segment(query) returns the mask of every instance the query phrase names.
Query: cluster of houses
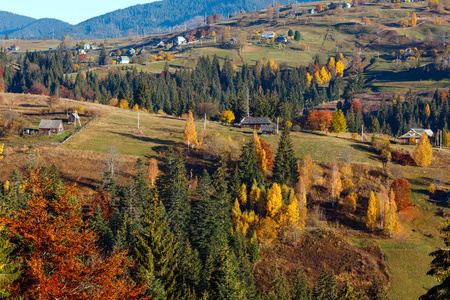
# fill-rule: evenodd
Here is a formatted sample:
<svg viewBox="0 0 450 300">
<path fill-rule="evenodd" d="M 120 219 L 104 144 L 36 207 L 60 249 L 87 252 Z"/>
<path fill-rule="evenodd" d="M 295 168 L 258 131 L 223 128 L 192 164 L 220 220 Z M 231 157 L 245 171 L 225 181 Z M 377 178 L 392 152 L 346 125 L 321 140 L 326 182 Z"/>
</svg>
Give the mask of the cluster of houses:
<svg viewBox="0 0 450 300">
<path fill-rule="evenodd" d="M 274 134 L 279 129 L 266 117 L 244 117 L 239 123 L 242 128 L 250 128 L 256 130 L 261 130 L 262 134 Z M 413 128 L 403 135 L 398 137 L 399 143 L 405 145 L 418 144 L 420 138 L 423 134 L 427 134 L 430 141 L 436 143 L 435 135 L 431 129 L 425 129 Z"/>
<path fill-rule="evenodd" d="M 63 121 L 61 120 L 52 120 L 42 119 L 38 127 L 39 133 L 41 135 L 58 135 L 64 132 L 64 128 Z M 75 112 L 70 114 L 68 119 L 68 123 L 72 123 L 76 127 L 78 122 L 79 127 L 81 124 L 80 118 L 76 110 Z"/>
<path fill-rule="evenodd" d="M 325 10 L 333 9 L 340 8 L 338 7 L 345 9 L 350 8 L 353 6 L 349 3 L 345 2 L 343 3 L 332 3 L 325 5 L 324 5 L 326 9 Z M 317 10 L 313 8 L 314 9 L 309 9 L 308 12 L 310 14 L 314 14 L 318 12 Z"/>
</svg>

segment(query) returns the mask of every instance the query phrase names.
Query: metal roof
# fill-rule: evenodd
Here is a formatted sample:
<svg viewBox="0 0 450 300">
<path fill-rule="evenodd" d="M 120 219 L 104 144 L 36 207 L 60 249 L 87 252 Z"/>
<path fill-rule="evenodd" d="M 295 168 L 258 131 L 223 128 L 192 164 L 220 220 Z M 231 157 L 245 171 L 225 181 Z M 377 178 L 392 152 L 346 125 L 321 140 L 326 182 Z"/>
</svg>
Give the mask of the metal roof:
<svg viewBox="0 0 450 300">
<path fill-rule="evenodd" d="M 40 129 L 56 129 L 62 127 L 63 127 L 62 120 L 49 120 L 43 119 L 40 121 L 39 128 Z"/>
<path fill-rule="evenodd" d="M 241 120 L 240 124 L 243 125 L 270 125 L 272 122 L 266 117 L 245 117 Z"/>
</svg>

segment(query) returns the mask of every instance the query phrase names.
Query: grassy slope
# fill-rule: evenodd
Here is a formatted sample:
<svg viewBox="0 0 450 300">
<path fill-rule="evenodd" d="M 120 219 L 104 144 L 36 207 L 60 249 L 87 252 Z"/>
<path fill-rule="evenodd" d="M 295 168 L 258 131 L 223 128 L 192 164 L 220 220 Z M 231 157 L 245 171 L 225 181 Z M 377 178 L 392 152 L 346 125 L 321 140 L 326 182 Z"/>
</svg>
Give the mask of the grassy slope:
<svg viewBox="0 0 450 300">
<path fill-rule="evenodd" d="M 412 198 L 417 206 L 415 219 L 411 221 L 412 217 L 402 216 L 402 231 L 398 236 L 392 239 L 359 240 L 358 243 L 367 244 L 379 244 L 384 251 L 392 279 L 389 295 L 393 299 L 416 299 L 435 283 L 433 279 L 426 275 L 431 259 L 428 254 L 437 247 L 442 246 L 442 241 L 437 229 L 441 226 L 442 217 L 437 217 L 439 207 L 423 200 L 427 198 L 424 190 L 431 180 L 436 169 L 432 168 L 400 167 L 403 175 L 411 182 Z M 154 155 L 168 145 L 176 145 L 181 142 L 184 125 L 184 120 L 167 118 L 160 116 L 145 114 L 140 114 L 140 121 L 143 128 L 141 135 L 137 129 L 137 113 L 124 110 L 120 110 L 101 117 L 83 132 L 75 136 L 70 142 L 63 146 L 66 150 L 81 150 L 102 151 L 110 145 L 114 145 L 120 149 L 123 154 L 149 157 Z M 376 167 L 381 166 L 375 154 L 365 145 L 346 138 L 316 133 L 293 133 L 292 137 L 297 157 L 303 157 L 306 153 L 310 154 L 315 161 L 323 161 L 328 162 L 334 160 L 343 161 L 345 152 L 351 152 L 352 161 Z M 218 132 L 225 136 L 230 136 L 233 140 L 240 141 L 251 138 L 251 131 L 234 127 L 229 127 L 214 123 L 208 123 L 206 133 Z M 264 136 L 267 141 L 272 144 L 272 149 L 276 151 L 278 136 Z M 197 128 L 201 128 L 203 124 L 197 122 Z M 450 155 L 447 152 L 439 155 Z"/>
</svg>

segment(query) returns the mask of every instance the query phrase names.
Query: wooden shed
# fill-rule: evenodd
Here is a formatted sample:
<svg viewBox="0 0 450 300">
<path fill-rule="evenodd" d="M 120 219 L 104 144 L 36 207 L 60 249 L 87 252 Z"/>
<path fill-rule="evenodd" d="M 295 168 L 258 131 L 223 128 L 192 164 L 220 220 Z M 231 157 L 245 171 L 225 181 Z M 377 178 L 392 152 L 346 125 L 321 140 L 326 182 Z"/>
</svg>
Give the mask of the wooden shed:
<svg viewBox="0 0 450 300">
<path fill-rule="evenodd" d="M 57 135 L 63 132 L 64 130 L 63 124 L 62 120 L 49 120 L 43 119 L 40 121 L 39 128 L 39 133 L 43 135 L 50 135 L 55 134 Z"/>
<path fill-rule="evenodd" d="M 260 129 L 262 125 L 270 125 L 273 123 L 266 117 L 244 117 L 241 121 L 240 123 L 241 127 L 245 128 Z"/>
</svg>

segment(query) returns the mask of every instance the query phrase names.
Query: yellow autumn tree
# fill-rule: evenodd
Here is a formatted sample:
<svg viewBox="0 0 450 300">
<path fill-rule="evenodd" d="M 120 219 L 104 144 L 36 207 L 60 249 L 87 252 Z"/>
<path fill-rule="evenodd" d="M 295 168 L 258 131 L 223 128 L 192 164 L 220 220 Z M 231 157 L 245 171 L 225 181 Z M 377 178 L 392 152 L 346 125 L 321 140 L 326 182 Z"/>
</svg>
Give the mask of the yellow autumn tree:
<svg viewBox="0 0 450 300">
<path fill-rule="evenodd" d="M 240 189 L 239 196 L 239 201 L 244 207 L 247 203 L 247 189 L 245 184 L 242 184 Z"/>
<path fill-rule="evenodd" d="M 197 142 L 197 134 L 194 122 L 193 114 L 190 110 L 186 119 L 186 124 L 183 133 L 183 140 L 187 145 L 189 149 L 190 145 L 198 143 Z"/>
<path fill-rule="evenodd" d="M 289 200 L 289 204 L 283 208 L 283 211 L 281 217 L 280 215 L 279 225 L 282 232 L 282 234 L 286 236 L 286 234 L 291 233 L 295 234 L 298 229 L 299 229 L 300 213 L 297 200 L 294 195 L 291 196 Z"/>
<path fill-rule="evenodd" d="M 314 77 L 317 83 L 318 84 L 320 85 L 324 83 L 324 81 L 323 81 L 319 71 L 317 71 L 314 73 Z"/>
<path fill-rule="evenodd" d="M 256 131 L 254 131 L 253 134 L 253 141 L 255 148 L 257 156 L 258 166 L 261 171 L 262 171 L 264 175 L 267 169 L 267 164 L 266 153 L 264 149 L 262 148 L 260 140 Z"/>
<path fill-rule="evenodd" d="M 388 193 L 385 187 L 384 186 L 380 186 L 380 190 L 378 194 L 377 193 L 376 202 L 377 220 L 379 220 L 381 229 L 384 229 L 385 216 L 386 212 L 386 207 L 388 206 L 389 198 Z"/>
<path fill-rule="evenodd" d="M 329 71 L 324 67 L 326 66 L 323 66 L 320 71 L 320 75 L 321 79 L 323 82 L 324 83 L 329 82 L 331 79 L 331 75 Z"/>
<path fill-rule="evenodd" d="M 425 108 L 425 112 L 428 118 L 429 116 L 430 118 L 430 112 L 431 114 L 430 109 L 430 107 L 428 103 Z"/>
<path fill-rule="evenodd" d="M 389 194 L 389 200 L 387 206 L 386 204 L 385 217 L 385 222 L 384 220 L 385 225 L 384 229 L 386 233 L 390 236 L 391 236 L 397 233 L 400 229 L 398 221 L 397 208 L 395 201 L 395 194 L 393 190 L 391 190 Z"/>
<path fill-rule="evenodd" d="M 313 180 L 314 165 L 312 160 L 309 154 L 306 154 L 303 159 L 299 165 L 299 169 L 298 171 L 299 177 L 302 177 L 304 182 L 305 188 L 305 193 L 308 194 L 312 186 Z"/>
<path fill-rule="evenodd" d="M 136 104 L 133 106 L 133 110 L 139 110 L 139 108 L 138 104 Z"/>
<path fill-rule="evenodd" d="M 373 191 L 372 190 L 369 197 L 368 210 L 367 208 L 366 221 L 366 226 L 369 230 L 374 231 L 376 227 L 377 211 L 377 200 L 375 195 Z"/>
<path fill-rule="evenodd" d="M 277 183 L 273 183 L 272 187 L 271 188 L 268 193 L 267 200 L 267 212 L 270 217 L 273 218 L 278 214 L 282 206 L 283 201 L 282 196 L 281 188 L 280 187 Z"/>
<path fill-rule="evenodd" d="M 235 118 L 235 116 L 233 112 L 229 110 L 226 110 L 222 112 L 220 116 L 220 120 L 225 123 L 230 124 L 234 122 Z"/>
<path fill-rule="evenodd" d="M 344 65 L 343 62 L 339 61 L 337 62 L 336 63 L 335 69 L 336 71 L 336 76 L 341 77 L 343 76 L 344 69 Z"/>
<path fill-rule="evenodd" d="M 155 158 L 151 158 L 149 162 L 148 173 L 148 177 L 150 181 L 150 184 L 153 186 L 159 173 L 159 169 L 158 166 L 157 161 Z"/>
<path fill-rule="evenodd" d="M 329 181 L 331 193 L 332 201 L 332 207 L 334 208 L 335 199 L 339 197 L 342 190 L 342 184 L 340 176 L 339 168 L 335 160 L 332 164 L 331 168 L 330 181 Z"/>
<path fill-rule="evenodd" d="M 334 69 L 335 71 L 336 61 L 335 63 L 335 58 L 332 56 L 331 56 L 328 61 L 327 65 L 328 71 L 329 69 L 331 73 Z"/>
<path fill-rule="evenodd" d="M 267 216 L 261 220 L 259 225 L 258 228 L 257 233 L 258 241 L 263 244 L 269 243 L 277 237 L 278 229 L 278 225 L 271 217 Z"/>
<path fill-rule="evenodd" d="M 307 87 L 310 87 L 312 79 L 312 76 L 308 73 L 306 73 L 307 81 Z"/>
<path fill-rule="evenodd" d="M 352 192 L 345 197 L 343 201 L 343 206 L 344 210 L 349 212 L 354 213 L 356 209 L 358 196 L 357 195 L 356 193 Z"/>
<path fill-rule="evenodd" d="M 415 13 L 413 13 L 411 17 L 411 26 L 413 27 L 417 25 L 417 18 Z"/>
<path fill-rule="evenodd" d="M 415 162 L 418 166 L 425 167 L 429 165 L 430 165 L 432 158 L 432 147 L 429 141 L 428 136 L 425 132 L 420 138 L 419 142 L 412 156 Z"/>
<path fill-rule="evenodd" d="M 4 147 L 4 144 L 1 144 L 0 147 L 0 160 L 4 159 L 3 158 L 3 155 L 2 155 Z"/>
<path fill-rule="evenodd" d="M 127 108 L 125 109 L 129 108 L 129 104 L 127 100 L 123 99 L 121 100 L 120 100 L 119 104 L 119 108 Z"/>
<path fill-rule="evenodd" d="M 249 205 L 251 209 L 253 209 L 258 206 L 258 203 L 260 199 L 261 191 L 258 187 L 256 181 L 254 181 L 250 191 L 249 198 Z"/>
</svg>

